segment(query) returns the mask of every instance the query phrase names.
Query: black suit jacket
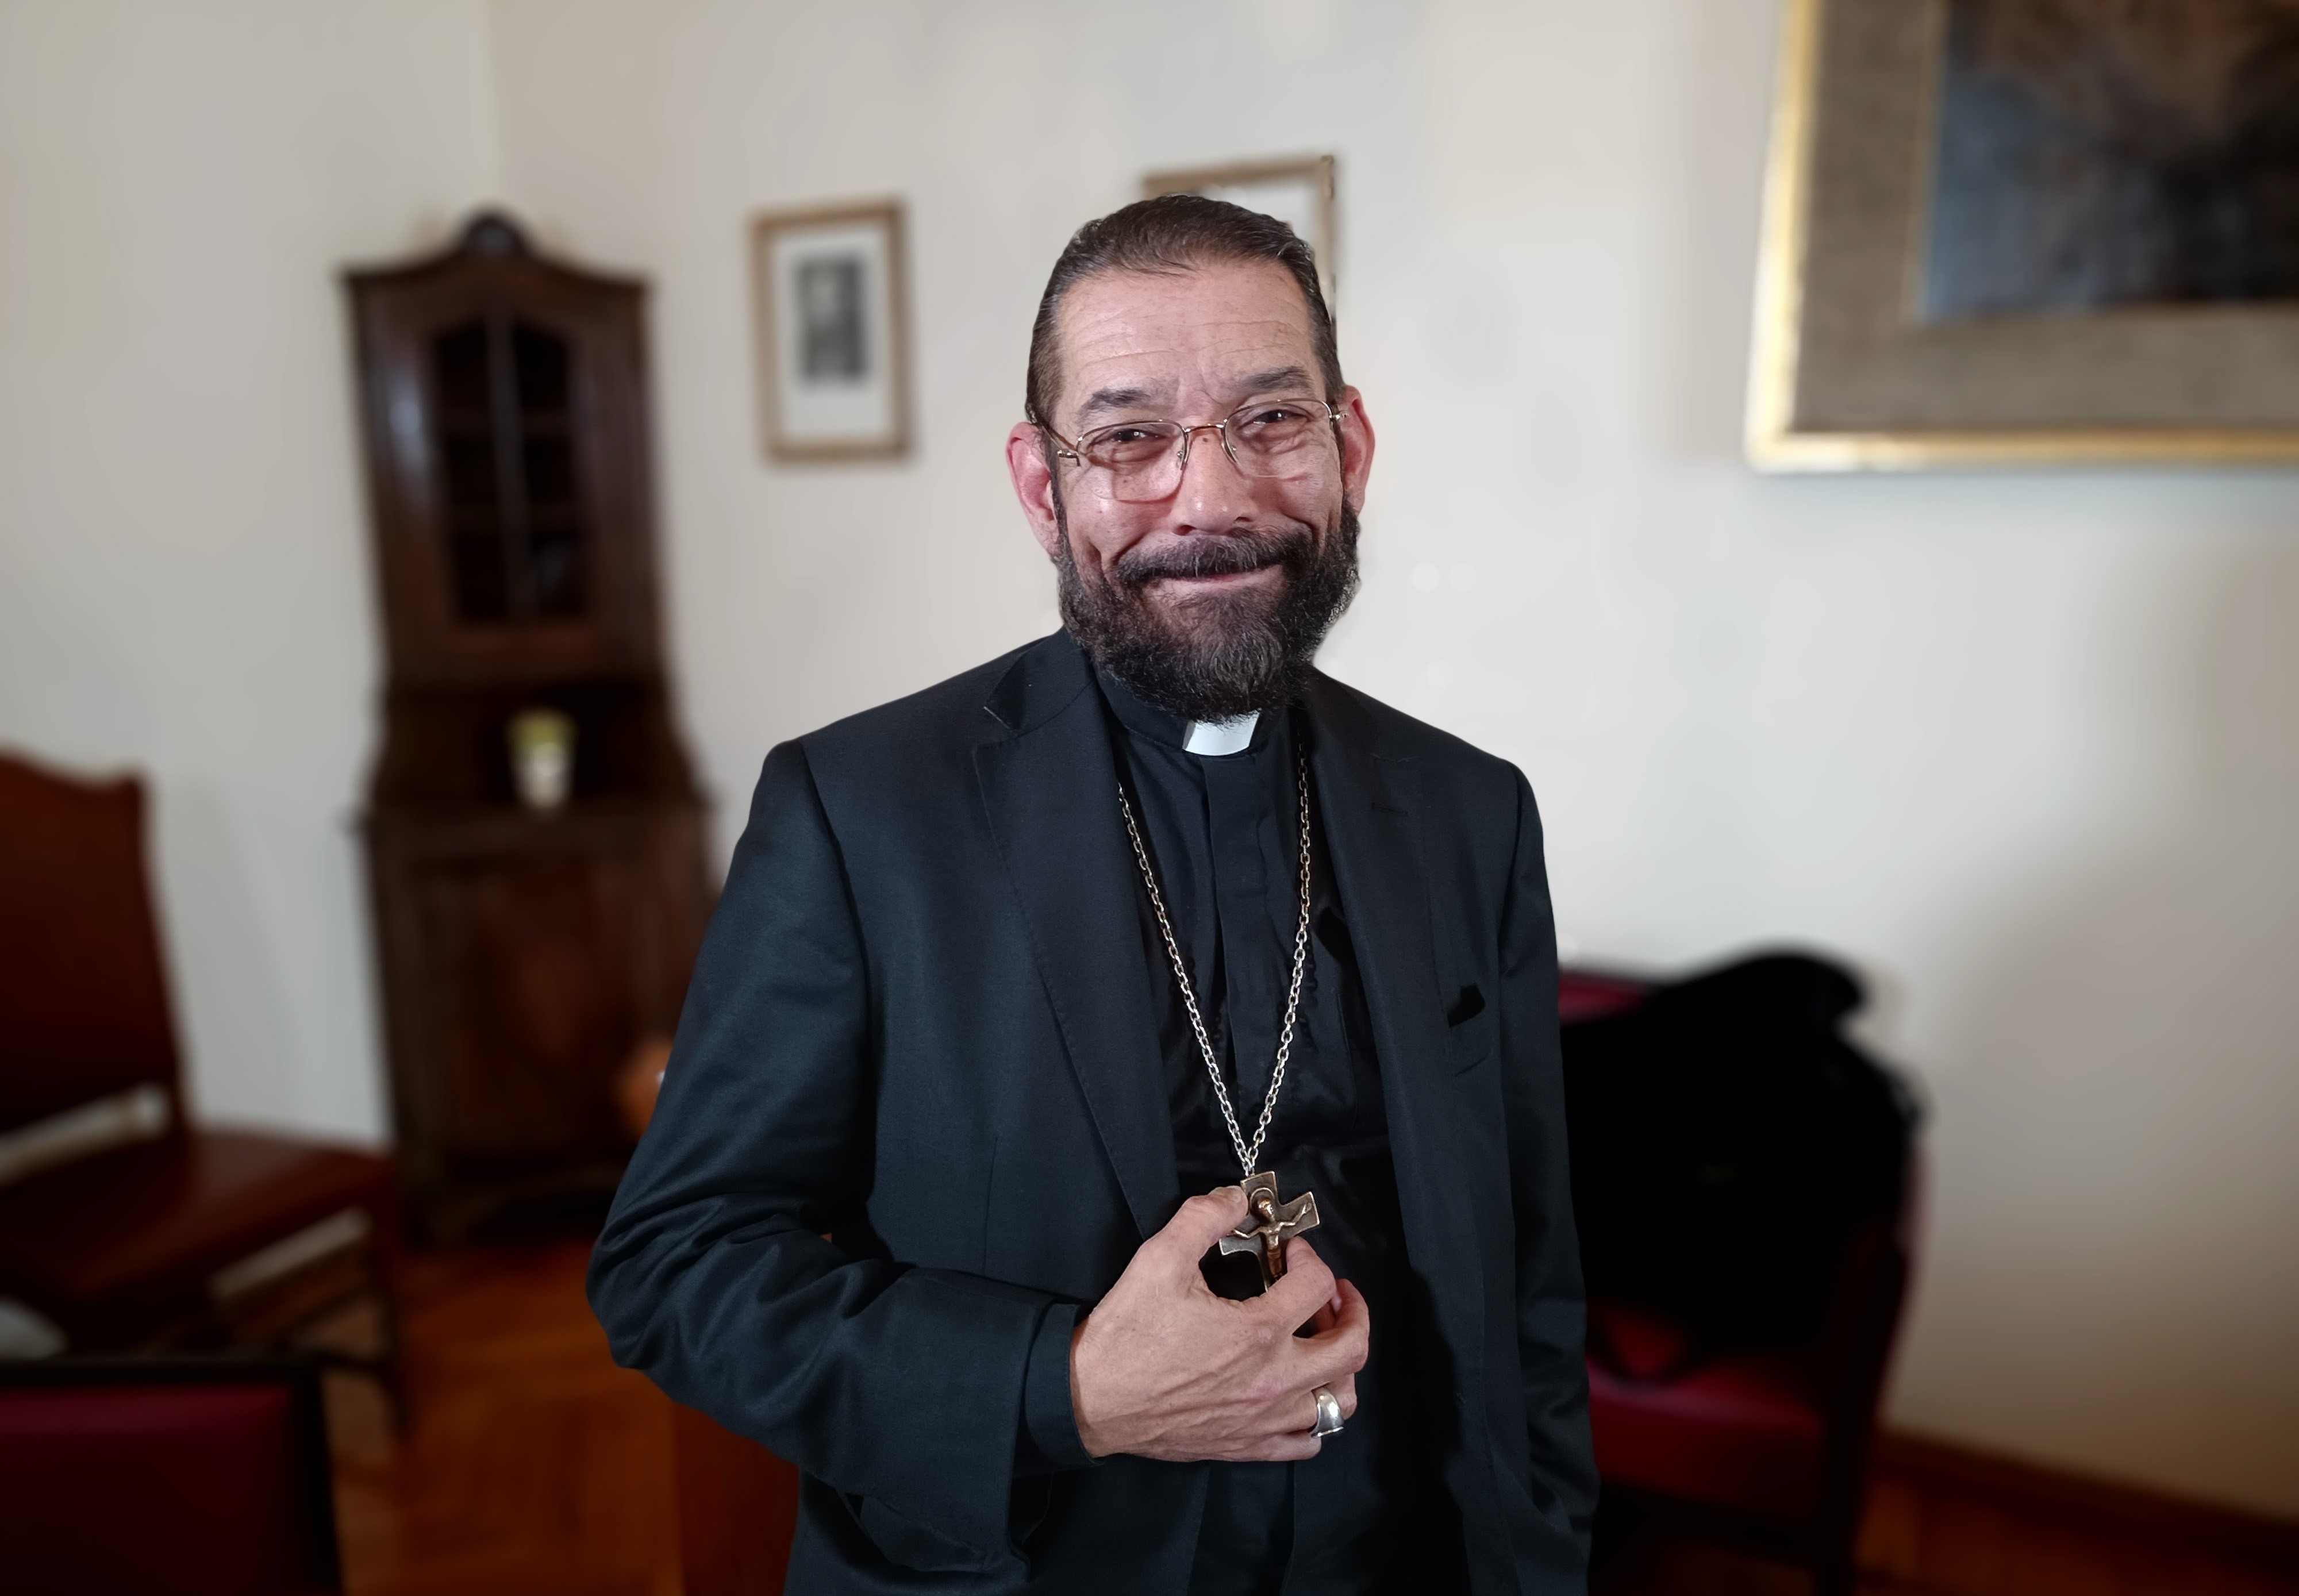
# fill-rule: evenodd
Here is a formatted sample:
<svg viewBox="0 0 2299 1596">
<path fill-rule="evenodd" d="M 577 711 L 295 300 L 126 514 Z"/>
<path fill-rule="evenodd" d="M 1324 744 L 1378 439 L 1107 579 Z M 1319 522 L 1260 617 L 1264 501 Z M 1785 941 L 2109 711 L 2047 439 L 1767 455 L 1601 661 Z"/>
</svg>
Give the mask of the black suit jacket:
<svg viewBox="0 0 2299 1596">
<path fill-rule="evenodd" d="M 793 1590 L 1182 1592 L 1193 1550 L 1206 1467 L 1130 1458 L 1017 1480 L 1014 1465 L 1029 1348 L 1051 1303 L 1093 1303 L 1180 1202 L 1151 987 L 1102 706 L 1080 650 L 1058 633 L 976 670 L 772 750 L 694 976 L 657 1112 L 618 1193 L 591 1268 L 591 1299 L 621 1362 L 797 1465 L 806 1476 Z M 1550 910 L 1534 799 L 1515 769 L 1321 676 L 1307 697 L 1318 802 L 1374 1026 L 1409 1258 L 1429 1299 L 1455 1401 L 1436 1424 L 1477 1592 L 1580 1592 L 1595 1484 L 1587 1426 L 1581 1287 L 1569 1201 Z"/>
</svg>

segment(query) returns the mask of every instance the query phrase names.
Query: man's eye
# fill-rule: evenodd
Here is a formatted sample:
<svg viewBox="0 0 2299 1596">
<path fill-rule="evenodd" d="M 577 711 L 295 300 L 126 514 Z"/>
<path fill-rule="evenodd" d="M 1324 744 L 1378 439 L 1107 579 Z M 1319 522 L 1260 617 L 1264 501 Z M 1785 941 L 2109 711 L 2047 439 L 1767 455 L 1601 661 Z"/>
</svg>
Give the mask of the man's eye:
<svg viewBox="0 0 2299 1596">
<path fill-rule="evenodd" d="M 1154 436 L 1148 428 L 1121 426 L 1108 429 L 1099 436 L 1098 442 L 1104 445 L 1120 446 L 1149 441 Z"/>
<path fill-rule="evenodd" d="M 1255 409 L 1247 415 L 1244 424 L 1249 426 L 1274 426 L 1297 422 L 1307 419 L 1307 410 L 1289 404 L 1274 404 Z"/>
</svg>

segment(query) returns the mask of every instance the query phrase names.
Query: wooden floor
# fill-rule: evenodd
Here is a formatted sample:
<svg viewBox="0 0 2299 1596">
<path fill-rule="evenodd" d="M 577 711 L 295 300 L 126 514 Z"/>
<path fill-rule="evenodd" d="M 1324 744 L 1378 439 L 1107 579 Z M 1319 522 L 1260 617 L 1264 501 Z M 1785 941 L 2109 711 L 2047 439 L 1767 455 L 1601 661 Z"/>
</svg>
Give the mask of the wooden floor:
<svg viewBox="0 0 2299 1596">
<path fill-rule="evenodd" d="M 340 1537 L 349 1596 L 679 1596 L 667 1402 L 645 1379 L 616 1367 L 581 1292 L 587 1244 L 569 1243 L 415 1257 L 407 1269 L 403 1322 L 412 1425 L 399 1436 L 374 1385 L 353 1376 L 334 1378 L 329 1393 Z"/>
<path fill-rule="evenodd" d="M 372 1386 L 347 1375 L 330 1388 L 340 1529 L 350 1596 L 680 1596 L 667 1404 L 643 1379 L 614 1367 L 581 1293 L 586 1246 L 572 1242 L 415 1258 L 407 1272 L 405 1326 L 414 1422 L 398 1435 Z M 2299 1596 L 2278 1530 L 2249 1546 L 2236 1526 L 2203 1547 L 2179 1515 L 2102 1512 L 2098 1492 L 2071 1488 L 2063 1502 L 1921 1447 L 1888 1448 L 1871 1496 L 1862 1547 L 1863 1596 Z M 1711 1547 L 1639 1533 L 1600 1547 L 1597 1596 L 1803 1596 L 1808 1585 L 1797 1573 Z"/>
</svg>

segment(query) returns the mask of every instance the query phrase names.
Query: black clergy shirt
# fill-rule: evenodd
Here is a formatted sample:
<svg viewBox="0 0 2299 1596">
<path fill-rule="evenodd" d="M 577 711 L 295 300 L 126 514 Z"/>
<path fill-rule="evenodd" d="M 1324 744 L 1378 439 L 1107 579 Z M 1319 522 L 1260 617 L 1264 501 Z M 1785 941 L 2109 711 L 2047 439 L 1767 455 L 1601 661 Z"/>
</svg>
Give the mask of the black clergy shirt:
<svg viewBox="0 0 2299 1596">
<path fill-rule="evenodd" d="M 1287 1592 L 1289 1596 L 1390 1589 L 1441 1568 L 1460 1532 L 1437 1479 L 1426 1403 L 1450 1404 L 1449 1393 L 1432 1390 L 1412 1350 L 1427 1337 L 1407 1262 L 1381 1076 L 1359 971 L 1311 792 L 1311 937 L 1288 1071 L 1257 1168 L 1275 1172 L 1282 1198 L 1315 1192 L 1322 1225 L 1307 1237 L 1328 1264 L 1366 1296 L 1373 1328 L 1368 1366 L 1357 1376 L 1358 1412 L 1315 1459 L 1300 1464 L 1212 1464 L 1190 1590 L 1196 1592 Z M 1260 715 L 1242 752 L 1208 756 L 1186 751 L 1187 725 L 1098 671 L 1115 752 L 1244 1136 L 1249 1145 L 1268 1085 L 1287 997 L 1299 915 L 1299 720 L 1289 711 Z M 1138 894 L 1143 950 L 1152 982 L 1180 1186 L 1185 1194 L 1237 1183 L 1242 1176 L 1145 889 Z M 1033 1357 L 1028 1434 L 1050 1437 L 1043 1449 L 1056 1461 L 1077 1449 L 1066 1388 L 1052 1390 L 1053 1347 Z M 1259 1284 L 1251 1257 L 1208 1255 L 1208 1278 L 1224 1294 L 1251 1295 Z M 1066 1347 L 1070 1315 L 1048 1322 Z"/>
</svg>

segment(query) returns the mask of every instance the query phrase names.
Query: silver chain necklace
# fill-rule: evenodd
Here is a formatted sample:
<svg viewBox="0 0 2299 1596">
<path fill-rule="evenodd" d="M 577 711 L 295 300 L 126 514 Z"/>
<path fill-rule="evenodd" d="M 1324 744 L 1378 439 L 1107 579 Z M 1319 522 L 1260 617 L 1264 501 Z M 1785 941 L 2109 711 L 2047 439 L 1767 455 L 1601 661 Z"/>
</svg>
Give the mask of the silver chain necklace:
<svg viewBox="0 0 2299 1596">
<path fill-rule="evenodd" d="M 1297 755 L 1299 851 L 1299 914 L 1293 947 L 1290 989 L 1268 1087 L 1250 1144 L 1244 1139 L 1184 961 L 1180 950 L 1132 807 L 1121 784 L 1118 795 L 1127 833 L 1148 893 L 1185 1008 L 1232 1145 L 1249 1182 L 1255 1178 L 1256 1162 L 1264 1143 L 1287 1071 L 1307 967 L 1311 910 L 1311 841 L 1307 757 Z M 1313 1207 L 1308 1223 L 1315 1224 Z"/>
</svg>

